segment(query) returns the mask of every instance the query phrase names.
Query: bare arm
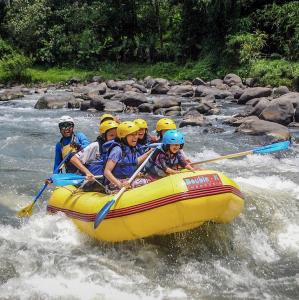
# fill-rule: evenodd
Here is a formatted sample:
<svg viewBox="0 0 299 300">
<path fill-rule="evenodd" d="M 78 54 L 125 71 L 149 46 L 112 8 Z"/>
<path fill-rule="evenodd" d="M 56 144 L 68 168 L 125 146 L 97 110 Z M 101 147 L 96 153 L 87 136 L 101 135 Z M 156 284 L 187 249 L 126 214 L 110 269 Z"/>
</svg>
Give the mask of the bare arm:
<svg viewBox="0 0 299 300">
<path fill-rule="evenodd" d="M 153 148 L 151 149 L 142 155 L 138 157 L 137 162 L 138 160 L 138 165 L 141 165 L 144 161 L 154 150 Z"/>
<path fill-rule="evenodd" d="M 91 181 L 95 180 L 95 178 L 93 174 L 84 166 L 78 158 L 74 155 L 70 160 L 71 163 L 83 173 L 87 176 L 87 180 Z"/>
<path fill-rule="evenodd" d="M 104 176 L 112 183 L 120 188 L 122 188 L 122 185 L 120 181 L 112 174 L 112 170 L 113 170 L 116 164 L 117 163 L 112 160 L 108 160 L 106 164 L 104 172 Z"/>
</svg>

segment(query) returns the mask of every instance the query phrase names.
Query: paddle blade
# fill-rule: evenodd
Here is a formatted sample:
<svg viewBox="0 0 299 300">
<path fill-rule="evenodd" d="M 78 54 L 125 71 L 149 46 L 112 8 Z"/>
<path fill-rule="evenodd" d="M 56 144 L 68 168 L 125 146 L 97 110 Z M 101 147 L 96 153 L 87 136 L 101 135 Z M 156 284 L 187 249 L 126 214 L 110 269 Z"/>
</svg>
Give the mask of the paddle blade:
<svg viewBox="0 0 299 300">
<path fill-rule="evenodd" d="M 279 142 L 268 145 L 261 147 L 256 148 L 251 151 L 255 154 L 265 154 L 279 151 L 286 150 L 288 149 L 291 143 L 289 142 L 291 141 L 282 141 L 284 142 Z"/>
<path fill-rule="evenodd" d="M 25 207 L 18 211 L 16 215 L 18 216 L 16 217 L 22 218 L 24 217 L 28 217 L 32 215 L 33 205 L 34 207 L 34 202 L 29 205 Z"/>
<path fill-rule="evenodd" d="M 53 174 L 51 177 L 52 182 L 57 186 L 76 185 L 81 183 L 85 180 L 85 176 L 80 175 L 76 174 L 68 173 L 63 173 L 59 174 Z"/>
<path fill-rule="evenodd" d="M 95 218 L 94 227 L 95 230 L 103 220 L 110 210 L 113 205 L 114 205 L 115 201 L 116 200 L 112 199 L 103 206 L 103 207 L 98 213 Z"/>
</svg>

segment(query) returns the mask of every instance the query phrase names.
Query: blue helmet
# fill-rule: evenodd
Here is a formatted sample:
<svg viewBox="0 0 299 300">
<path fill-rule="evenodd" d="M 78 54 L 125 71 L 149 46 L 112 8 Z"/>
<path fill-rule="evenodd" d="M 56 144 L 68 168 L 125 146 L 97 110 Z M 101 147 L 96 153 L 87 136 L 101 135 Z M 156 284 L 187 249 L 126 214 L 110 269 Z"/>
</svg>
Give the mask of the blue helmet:
<svg viewBox="0 0 299 300">
<path fill-rule="evenodd" d="M 176 144 L 183 145 L 185 142 L 184 137 L 182 133 L 176 130 L 167 130 L 163 136 L 162 141 L 163 145 L 167 145 Z"/>
</svg>

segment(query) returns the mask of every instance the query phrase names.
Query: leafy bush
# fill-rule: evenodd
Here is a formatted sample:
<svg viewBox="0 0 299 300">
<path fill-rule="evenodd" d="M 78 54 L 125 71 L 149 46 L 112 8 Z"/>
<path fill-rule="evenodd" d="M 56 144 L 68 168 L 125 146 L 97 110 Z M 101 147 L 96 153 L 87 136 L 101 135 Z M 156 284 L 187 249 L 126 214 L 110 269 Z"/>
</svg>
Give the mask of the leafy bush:
<svg viewBox="0 0 299 300">
<path fill-rule="evenodd" d="M 4 56 L 12 53 L 13 52 L 13 48 L 5 41 L 0 37 L 0 58 Z"/>
<path fill-rule="evenodd" d="M 251 64 L 255 60 L 261 57 L 261 50 L 265 45 L 265 43 L 267 36 L 266 34 L 259 32 L 254 33 L 256 34 L 246 33 L 238 33 L 228 36 L 226 46 L 227 45 L 226 54 L 234 58 L 236 64 Z"/>
<path fill-rule="evenodd" d="M 282 59 L 278 60 L 261 59 L 256 61 L 251 67 L 250 73 L 249 75 L 254 78 L 258 79 L 261 84 L 266 85 L 270 84 L 270 85 L 274 86 L 287 85 L 285 86 L 296 88 L 295 84 L 296 80 L 299 76 L 299 63 L 290 62 Z"/>
<path fill-rule="evenodd" d="M 28 73 L 28 69 L 31 65 L 31 59 L 30 59 L 22 54 L 14 52 L 14 53 L 6 55 L 0 60 L 0 67 L 2 71 L 4 74 L 4 80 L 21 81 L 28 81 L 30 80 L 30 76 Z"/>
</svg>

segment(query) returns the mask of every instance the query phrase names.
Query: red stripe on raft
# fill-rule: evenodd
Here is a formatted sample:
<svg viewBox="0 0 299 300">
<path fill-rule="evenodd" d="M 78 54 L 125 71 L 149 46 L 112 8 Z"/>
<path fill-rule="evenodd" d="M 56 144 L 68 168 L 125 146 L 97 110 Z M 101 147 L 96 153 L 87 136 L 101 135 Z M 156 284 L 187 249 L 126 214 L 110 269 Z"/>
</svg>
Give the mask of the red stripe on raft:
<svg viewBox="0 0 299 300">
<path fill-rule="evenodd" d="M 152 209 L 173 203 L 180 201 L 202 197 L 215 195 L 227 193 L 232 193 L 236 195 L 241 198 L 243 198 L 242 194 L 239 190 L 234 187 L 230 186 L 219 186 L 215 187 L 210 187 L 206 189 L 192 190 L 160 198 L 147 202 L 124 208 L 116 209 L 110 211 L 104 219 L 116 218 Z M 60 211 L 64 213 L 71 218 L 76 219 L 87 222 L 94 222 L 96 214 L 94 213 L 90 214 L 78 212 L 63 208 L 56 207 L 48 204 L 47 210 L 52 213 L 55 213 Z"/>
</svg>

